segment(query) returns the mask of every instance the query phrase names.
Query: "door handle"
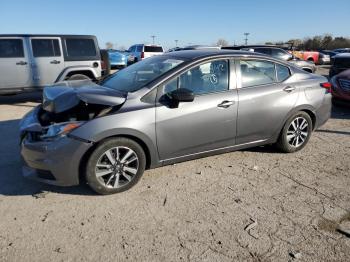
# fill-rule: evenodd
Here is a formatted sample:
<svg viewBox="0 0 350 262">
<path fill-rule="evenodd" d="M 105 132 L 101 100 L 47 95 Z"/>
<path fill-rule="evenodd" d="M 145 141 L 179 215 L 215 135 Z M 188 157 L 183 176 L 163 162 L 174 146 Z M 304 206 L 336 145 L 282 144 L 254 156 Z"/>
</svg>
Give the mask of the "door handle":
<svg viewBox="0 0 350 262">
<path fill-rule="evenodd" d="M 284 88 L 283 91 L 288 92 L 288 93 L 293 91 L 297 88 L 294 87 L 288 86 Z"/>
<path fill-rule="evenodd" d="M 23 61 L 18 61 L 20 62 L 16 62 L 16 65 L 27 65 L 27 62 Z"/>
<path fill-rule="evenodd" d="M 227 108 L 234 104 L 236 102 L 232 101 L 224 100 L 226 101 L 224 101 L 217 105 L 218 107 L 223 108 Z"/>
<path fill-rule="evenodd" d="M 59 64 L 61 62 L 57 60 L 54 60 L 49 63 L 54 64 Z"/>
</svg>

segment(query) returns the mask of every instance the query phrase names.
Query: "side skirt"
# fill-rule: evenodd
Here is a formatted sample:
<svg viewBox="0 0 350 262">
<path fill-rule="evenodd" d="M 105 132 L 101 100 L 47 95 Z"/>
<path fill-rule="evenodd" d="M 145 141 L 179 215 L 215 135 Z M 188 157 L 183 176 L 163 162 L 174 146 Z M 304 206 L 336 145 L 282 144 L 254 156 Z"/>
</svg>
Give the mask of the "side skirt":
<svg viewBox="0 0 350 262">
<path fill-rule="evenodd" d="M 250 148 L 263 145 L 270 144 L 274 143 L 275 141 L 268 139 L 264 139 L 266 140 L 260 140 L 242 144 L 211 150 L 192 154 L 173 158 L 162 160 L 161 161 L 161 166 L 164 166 L 176 163 L 183 162 L 191 160 L 210 156 L 220 154 L 226 153 L 239 150 L 242 149 Z"/>
</svg>

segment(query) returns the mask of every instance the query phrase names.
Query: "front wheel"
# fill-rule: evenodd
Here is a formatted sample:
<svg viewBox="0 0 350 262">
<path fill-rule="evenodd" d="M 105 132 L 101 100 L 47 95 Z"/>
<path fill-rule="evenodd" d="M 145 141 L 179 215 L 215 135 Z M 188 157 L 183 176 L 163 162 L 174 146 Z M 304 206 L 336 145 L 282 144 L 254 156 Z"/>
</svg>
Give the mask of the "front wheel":
<svg viewBox="0 0 350 262">
<path fill-rule="evenodd" d="M 100 194 L 110 194 L 122 192 L 134 186 L 139 180 L 145 170 L 146 162 L 145 154 L 141 146 L 133 140 L 125 138 L 112 138 L 105 141 L 94 150 L 88 160 L 86 172 L 86 179 L 89 186 L 96 192 Z"/>
<path fill-rule="evenodd" d="M 283 152 L 290 153 L 298 151 L 302 149 L 306 145 L 310 138 L 312 131 L 312 121 L 309 115 L 305 112 L 302 111 L 295 114 L 287 120 L 282 130 L 279 138 L 276 144 L 279 149 Z"/>
</svg>

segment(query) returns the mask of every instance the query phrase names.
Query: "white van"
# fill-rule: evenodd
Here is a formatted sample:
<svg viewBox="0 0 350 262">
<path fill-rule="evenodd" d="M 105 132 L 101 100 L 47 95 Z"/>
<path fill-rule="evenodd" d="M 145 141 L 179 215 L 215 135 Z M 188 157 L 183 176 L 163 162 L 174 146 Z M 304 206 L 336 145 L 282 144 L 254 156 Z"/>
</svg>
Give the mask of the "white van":
<svg viewBox="0 0 350 262">
<path fill-rule="evenodd" d="M 134 62 L 137 62 L 149 57 L 156 55 L 160 55 L 164 53 L 163 47 L 158 45 L 149 45 L 141 44 L 137 44 L 132 46 L 128 49 L 128 52 L 132 54 L 135 58 L 134 57 Z"/>
</svg>

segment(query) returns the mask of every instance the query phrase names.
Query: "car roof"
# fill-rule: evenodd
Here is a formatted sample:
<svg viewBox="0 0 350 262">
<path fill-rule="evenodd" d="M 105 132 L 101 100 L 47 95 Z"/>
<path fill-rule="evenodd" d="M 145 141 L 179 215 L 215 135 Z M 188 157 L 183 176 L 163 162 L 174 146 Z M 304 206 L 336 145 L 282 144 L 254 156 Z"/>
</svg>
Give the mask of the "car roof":
<svg viewBox="0 0 350 262">
<path fill-rule="evenodd" d="M 221 48 L 226 49 L 232 49 L 230 48 L 234 49 L 249 48 L 275 48 L 284 49 L 280 46 L 272 45 L 243 45 L 239 46 L 225 46 Z"/>
<path fill-rule="evenodd" d="M 196 49 L 220 49 L 220 47 L 218 46 L 201 45 L 200 45 L 188 45 L 190 46 L 186 46 L 181 49 L 187 49 L 187 50 L 191 49 L 195 50 Z"/>
<path fill-rule="evenodd" d="M 87 37 L 96 38 L 96 36 L 92 35 L 81 35 L 63 34 L 0 34 L 0 37 Z"/>
<path fill-rule="evenodd" d="M 265 57 L 271 59 L 272 57 L 263 54 L 245 51 L 231 50 L 211 49 L 200 49 L 198 50 L 184 50 L 172 52 L 168 53 L 168 55 L 175 58 L 175 57 L 187 59 L 191 60 L 194 59 L 210 57 L 221 56 L 225 56 L 229 55 L 236 56 L 246 56 Z"/>
</svg>

